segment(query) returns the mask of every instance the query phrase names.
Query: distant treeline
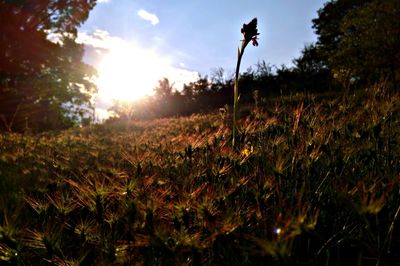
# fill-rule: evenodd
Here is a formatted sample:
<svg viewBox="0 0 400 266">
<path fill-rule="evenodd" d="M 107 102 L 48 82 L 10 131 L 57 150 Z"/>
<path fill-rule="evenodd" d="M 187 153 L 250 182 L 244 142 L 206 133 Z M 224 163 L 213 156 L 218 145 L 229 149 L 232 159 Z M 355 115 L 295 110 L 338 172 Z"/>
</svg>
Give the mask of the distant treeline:
<svg viewBox="0 0 400 266">
<path fill-rule="evenodd" d="M 160 80 L 158 85 L 155 89 L 155 94 L 142 100 L 131 103 L 120 101 L 116 101 L 110 109 L 115 115 L 111 120 L 120 119 L 144 119 L 175 116 L 183 116 L 190 115 L 194 113 L 203 113 L 213 111 L 226 106 L 232 106 L 233 100 L 234 76 L 226 78 L 224 69 L 219 68 L 212 71 L 210 76 L 201 77 L 196 81 L 184 85 L 182 90 L 177 90 L 171 82 L 166 78 Z M 262 100 L 280 95 L 286 95 L 300 92 L 307 93 L 323 92 L 340 89 L 340 86 L 331 78 L 331 74 L 328 68 L 321 62 L 313 62 L 313 68 L 305 68 L 302 62 L 298 59 L 293 62 L 297 65 L 291 68 L 283 66 L 279 68 L 270 65 L 263 61 L 256 64 L 254 68 L 249 68 L 246 72 L 242 73 L 239 80 L 240 94 L 240 102 L 245 104 L 250 103 L 260 104 Z M 313 49 L 313 46 L 308 46 L 304 49 Z"/>
<path fill-rule="evenodd" d="M 91 97 L 97 92 L 93 77 L 97 74 L 94 69 L 82 61 L 84 52 L 83 46 L 75 42 L 79 26 L 88 18 L 90 11 L 96 4 L 96 0 L 85 1 L 71 0 L 68 5 L 59 0 L 18 1 L 0 0 L 0 131 L 41 131 L 67 128 L 75 125 L 92 123 L 95 119 Z M 241 104 L 275 95 L 303 92 L 323 92 L 331 90 L 348 92 L 354 89 L 380 83 L 390 90 L 399 91 L 400 77 L 400 0 L 329 0 L 318 12 L 318 16 L 312 22 L 312 26 L 318 38 L 317 42 L 305 46 L 300 57 L 293 60 L 294 66 L 289 68 L 284 66 L 274 67 L 263 61 L 241 75 L 240 86 Z M 232 103 L 233 77 L 224 79 L 223 70 L 219 69 L 207 77 L 202 77 L 197 81 L 186 85 L 182 91 L 176 91 L 168 80 L 161 80 L 154 96 L 140 103 L 130 104 L 117 103 L 112 109 L 121 118 L 144 118 L 186 115 L 196 112 L 206 112 Z M 48 33 L 58 37 L 58 42 L 54 43 L 49 40 Z"/>
</svg>

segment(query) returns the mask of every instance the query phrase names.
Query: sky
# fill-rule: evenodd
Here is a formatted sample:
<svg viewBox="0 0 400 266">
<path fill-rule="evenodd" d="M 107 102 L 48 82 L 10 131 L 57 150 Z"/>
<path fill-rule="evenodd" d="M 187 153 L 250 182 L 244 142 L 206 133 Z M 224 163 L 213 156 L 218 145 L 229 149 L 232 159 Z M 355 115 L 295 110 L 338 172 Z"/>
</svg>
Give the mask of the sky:
<svg viewBox="0 0 400 266">
<path fill-rule="evenodd" d="M 124 75 L 142 77 L 152 74 L 147 80 L 156 80 L 166 76 L 179 88 L 184 83 L 195 80 L 199 74 L 203 77 L 210 74 L 217 68 L 222 67 L 228 76 L 233 74 L 235 69 L 238 49 L 242 36 L 240 30 L 243 24 L 249 22 L 256 16 L 258 20 L 259 47 L 247 46 L 242 62 L 241 72 L 261 61 L 278 66 L 282 65 L 291 66 L 293 59 L 299 56 L 304 45 L 316 41 L 316 36 L 313 31 L 311 20 L 317 17 L 317 10 L 323 7 L 326 0 L 251 0 L 244 1 L 234 0 L 229 1 L 213 0 L 98 0 L 96 7 L 92 10 L 87 21 L 79 28 L 78 41 L 86 45 L 85 61 L 102 70 L 103 75 L 110 72 L 110 68 L 116 69 L 117 56 L 109 56 L 115 61 L 105 60 L 105 55 L 120 50 L 119 59 L 137 63 L 131 65 L 127 62 L 119 64 L 126 70 Z M 153 86 L 144 79 L 136 87 Z M 131 47 L 130 57 L 124 55 L 127 47 Z M 112 78 L 108 77 L 106 83 L 113 83 Z M 111 98 L 111 94 L 102 98 Z"/>
</svg>

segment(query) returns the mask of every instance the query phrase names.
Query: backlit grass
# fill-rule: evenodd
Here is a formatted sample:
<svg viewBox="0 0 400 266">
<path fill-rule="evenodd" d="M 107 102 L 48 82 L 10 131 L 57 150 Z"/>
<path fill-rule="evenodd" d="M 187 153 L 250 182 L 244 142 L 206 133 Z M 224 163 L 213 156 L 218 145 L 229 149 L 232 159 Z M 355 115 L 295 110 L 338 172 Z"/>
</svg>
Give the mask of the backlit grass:
<svg viewBox="0 0 400 266">
<path fill-rule="evenodd" d="M 279 265 L 295 264 L 316 265 L 394 265 L 400 261 L 399 219 L 400 137 L 400 97 L 363 91 L 360 95 L 342 99 L 320 97 L 316 98 L 288 97 L 260 103 L 256 107 L 242 112 L 236 145 L 238 149 L 232 149 L 232 122 L 230 117 L 214 114 L 140 122 L 117 122 L 61 132 L 36 135 L 4 134 L 0 136 L 0 264 L 45 265 Z"/>
</svg>

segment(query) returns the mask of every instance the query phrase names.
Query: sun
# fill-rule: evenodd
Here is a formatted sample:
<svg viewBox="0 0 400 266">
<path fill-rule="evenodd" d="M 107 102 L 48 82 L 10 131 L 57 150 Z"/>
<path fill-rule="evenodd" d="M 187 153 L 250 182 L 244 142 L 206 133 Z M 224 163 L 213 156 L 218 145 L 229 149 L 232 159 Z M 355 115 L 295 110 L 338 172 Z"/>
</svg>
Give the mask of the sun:
<svg viewBox="0 0 400 266">
<path fill-rule="evenodd" d="M 139 48 L 132 45 L 122 44 L 112 48 L 108 53 L 104 55 L 98 68 L 98 96 L 107 101 L 117 100 L 128 101 L 134 101 L 139 100 L 145 96 L 152 95 L 155 87 L 168 66 L 168 60 L 160 57 L 154 51 Z"/>
</svg>

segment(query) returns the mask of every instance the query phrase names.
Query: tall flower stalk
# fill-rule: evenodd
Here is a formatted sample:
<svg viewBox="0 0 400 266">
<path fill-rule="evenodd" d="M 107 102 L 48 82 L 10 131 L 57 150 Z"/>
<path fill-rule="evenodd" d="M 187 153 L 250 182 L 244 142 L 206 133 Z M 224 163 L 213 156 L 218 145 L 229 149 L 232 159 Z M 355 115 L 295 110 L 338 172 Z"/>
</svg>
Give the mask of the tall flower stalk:
<svg viewBox="0 0 400 266">
<path fill-rule="evenodd" d="M 243 24 L 241 31 L 243 35 L 244 39 L 242 40 L 242 44 L 240 48 L 238 48 L 238 56 L 235 75 L 234 94 L 233 127 L 233 131 L 232 144 L 235 149 L 236 143 L 236 137 L 238 129 L 237 125 L 238 113 L 239 89 L 239 74 L 241 61 L 244 51 L 246 47 L 251 40 L 253 46 L 258 46 L 257 36 L 259 35 L 257 27 L 257 18 L 255 18 L 247 24 Z"/>
</svg>

